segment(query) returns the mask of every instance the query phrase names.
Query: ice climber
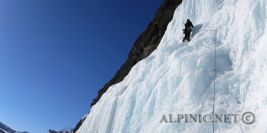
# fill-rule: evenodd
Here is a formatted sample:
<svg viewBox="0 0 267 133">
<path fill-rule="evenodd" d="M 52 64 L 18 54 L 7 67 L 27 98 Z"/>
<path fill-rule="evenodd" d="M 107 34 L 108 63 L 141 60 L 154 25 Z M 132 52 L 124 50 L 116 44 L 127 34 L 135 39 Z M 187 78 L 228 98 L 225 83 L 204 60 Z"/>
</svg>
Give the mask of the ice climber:
<svg viewBox="0 0 267 133">
<path fill-rule="evenodd" d="M 191 19 L 187 19 L 187 21 L 185 25 L 185 29 L 184 27 L 183 32 L 185 35 L 183 39 L 183 42 L 185 42 L 185 40 L 190 41 L 191 39 L 190 35 L 191 37 L 191 33 L 192 31 L 194 26 L 193 25 L 191 21 L 189 20 Z"/>
</svg>

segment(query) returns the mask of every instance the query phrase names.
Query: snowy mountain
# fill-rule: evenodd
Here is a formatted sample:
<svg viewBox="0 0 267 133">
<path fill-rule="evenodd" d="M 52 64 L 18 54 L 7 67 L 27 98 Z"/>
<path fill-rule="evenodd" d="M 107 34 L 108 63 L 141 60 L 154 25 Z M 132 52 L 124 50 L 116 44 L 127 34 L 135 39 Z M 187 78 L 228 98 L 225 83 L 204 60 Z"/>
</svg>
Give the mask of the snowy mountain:
<svg viewBox="0 0 267 133">
<path fill-rule="evenodd" d="M 22 132 L 16 131 L 7 126 L 0 122 L 0 133 L 28 133 L 26 132 Z"/>
<path fill-rule="evenodd" d="M 65 130 L 58 131 L 50 129 L 49 129 L 47 133 L 72 133 L 72 130 L 67 129 Z"/>
<path fill-rule="evenodd" d="M 120 82 L 109 87 L 93 105 L 89 114 L 78 125 L 77 133 L 171 133 L 175 132 L 180 133 L 250 133 L 267 133 L 267 116 L 265 113 L 267 109 L 267 46 L 265 43 L 267 40 L 266 26 L 267 22 L 267 0 L 184 0 L 176 9 L 173 18 L 169 23 L 167 29 L 160 42 L 156 50 L 146 58 L 135 64 L 125 78 Z M 193 33 L 191 42 L 182 43 L 182 29 L 183 29 L 186 18 L 190 18 L 195 26 Z"/>
</svg>

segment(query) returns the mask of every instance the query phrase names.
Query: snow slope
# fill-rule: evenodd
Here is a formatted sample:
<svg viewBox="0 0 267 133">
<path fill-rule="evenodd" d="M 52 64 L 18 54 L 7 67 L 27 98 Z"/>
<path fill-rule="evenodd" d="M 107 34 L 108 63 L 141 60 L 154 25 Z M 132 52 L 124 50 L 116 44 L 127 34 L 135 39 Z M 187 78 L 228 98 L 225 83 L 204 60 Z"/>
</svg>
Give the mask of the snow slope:
<svg viewBox="0 0 267 133">
<path fill-rule="evenodd" d="M 91 111 L 77 133 L 175 133 L 208 133 L 212 132 L 212 123 L 191 123 L 187 124 L 183 123 L 159 123 L 164 114 L 178 114 L 212 113 L 213 105 L 213 85 L 216 80 L 216 88 L 215 113 L 240 113 L 249 111 L 254 113 L 256 117 L 255 123 L 251 125 L 247 125 L 243 123 L 228 124 L 222 123 L 215 123 L 215 133 L 267 133 L 267 116 L 265 113 L 267 109 L 267 51 L 266 16 L 267 12 L 266 10 L 267 0 L 184 0 L 182 4 L 177 8 L 173 19 L 170 23 L 166 32 L 158 48 L 148 57 L 134 66 L 128 76 L 121 83 L 111 86 L 96 105 L 92 107 Z M 201 29 L 194 30 L 194 36 L 192 41 L 185 44 L 181 42 L 182 32 L 184 21 L 189 17 L 195 25 Z M 214 48 L 215 44 L 217 48 L 216 63 L 217 76 L 214 75 L 215 61 L 215 53 Z"/>
</svg>

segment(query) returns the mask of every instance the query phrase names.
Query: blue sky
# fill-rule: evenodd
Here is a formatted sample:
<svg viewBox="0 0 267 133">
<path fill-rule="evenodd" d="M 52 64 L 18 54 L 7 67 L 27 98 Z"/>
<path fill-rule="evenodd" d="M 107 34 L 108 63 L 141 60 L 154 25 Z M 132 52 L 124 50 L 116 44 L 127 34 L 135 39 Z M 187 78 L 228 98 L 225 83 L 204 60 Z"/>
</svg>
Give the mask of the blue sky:
<svg viewBox="0 0 267 133">
<path fill-rule="evenodd" d="M 0 121 L 8 125 L 17 130 L 24 130 L 34 133 L 45 133 L 49 128 L 54 129 L 58 129 L 74 127 L 81 117 L 89 111 L 89 107 L 92 100 L 96 95 L 98 90 L 110 79 L 126 59 L 131 47 L 133 43 L 140 33 L 144 30 L 151 20 L 156 10 L 164 0 L 161 0 L 89 0 L 0 0 Z"/>
</svg>

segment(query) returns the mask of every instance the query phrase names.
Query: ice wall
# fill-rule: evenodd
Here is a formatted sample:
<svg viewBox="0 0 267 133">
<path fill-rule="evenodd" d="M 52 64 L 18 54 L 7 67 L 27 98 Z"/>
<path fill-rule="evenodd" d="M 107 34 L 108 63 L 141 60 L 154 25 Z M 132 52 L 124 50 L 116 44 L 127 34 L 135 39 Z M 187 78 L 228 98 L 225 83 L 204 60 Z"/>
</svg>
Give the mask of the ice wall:
<svg viewBox="0 0 267 133">
<path fill-rule="evenodd" d="M 226 124 L 224 123 L 215 123 L 215 129 L 216 133 L 267 133 L 267 115 L 265 114 L 267 110 L 267 54 L 266 13 L 266 0 L 184 0 L 182 4 L 177 8 L 173 19 L 170 23 L 164 36 L 158 48 L 147 58 L 135 65 L 129 74 L 121 83 L 111 86 L 96 105 L 93 106 L 86 119 L 78 131 L 78 133 L 212 133 L 212 123 L 159 123 L 164 114 L 191 114 L 199 113 L 203 114 L 212 112 L 213 104 L 214 82 L 216 82 L 216 90 L 215 113 L 240 113 L 249 111 L 254 113 L 256 117 L 255 123 L 251 125 L 247 125 L 243 123 Z M 199 29 L 194 30 L 192 41 L 188 43 L 182 43 L 182 31 L 184 22 L 187 18 L 191 19 L 194 25 Z M 217 75 L 214 75 L 215 63 L 215 47 L 216 45 Z"/>
</svg>

